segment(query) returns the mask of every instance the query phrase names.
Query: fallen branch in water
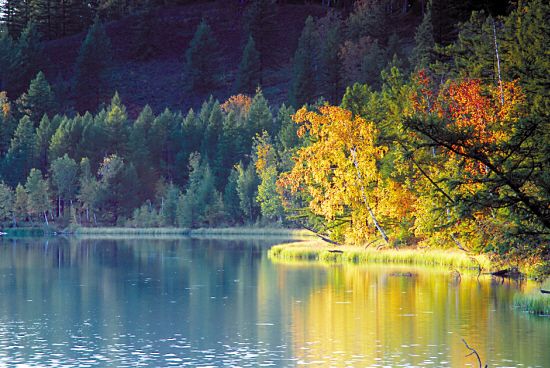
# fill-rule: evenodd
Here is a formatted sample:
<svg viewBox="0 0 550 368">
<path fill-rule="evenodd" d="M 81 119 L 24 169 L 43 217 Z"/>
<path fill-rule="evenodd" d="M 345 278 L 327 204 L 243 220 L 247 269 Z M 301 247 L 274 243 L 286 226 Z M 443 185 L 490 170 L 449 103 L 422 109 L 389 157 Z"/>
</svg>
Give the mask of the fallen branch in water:
<svg viewBox="0 0 550 368">
<path fill-rule="evenodd" d="M 467 343 L 465 339 L 462 339 L 463 343 L 465 344 L 466 348 L 470 350 L 472 352 L 469 354 L 465 356 L 468 357 L 472 355 L 475 355 L 477 358 L 479 366 L 479 368 L 487 368 L 488 366 L 486 365 L 483 367 L 480 356 L 479 355 L 476 350 L 470 347 Z"/>
</svg>

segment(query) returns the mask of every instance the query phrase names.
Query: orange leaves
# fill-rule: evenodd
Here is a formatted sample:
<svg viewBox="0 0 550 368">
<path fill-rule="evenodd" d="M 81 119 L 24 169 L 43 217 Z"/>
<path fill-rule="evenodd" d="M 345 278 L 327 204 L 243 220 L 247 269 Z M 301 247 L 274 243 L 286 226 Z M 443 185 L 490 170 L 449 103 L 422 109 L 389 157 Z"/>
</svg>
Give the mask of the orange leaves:
<svg viewBox="0 0 550 368">
<path fill-rule="evenodd" d="M 417 87 L 411 98 L 415 113 L 422 115 L 434 115 L 448 122 L 447 129 L 459 138 L 453 145 L 454 150 L 461 153 L 471 150 L 490 155 L 491 146 L 503 143 L 514 130 L 514 125 L 521 116 L 521 107 L 525 99 L 517 81 L 505 82 L 501 86 L 491 85 L 485 85 L 478 79 L 468 79 L 460 81 L 451 81 L 437 91 L 432 80 L 424 71 L 420 71 L 415 77 Z M 484 174 L 487 168 L 469 163 L 468 170 L 472 173 L 479 172 Z"/>
<path fill-rule="evenodd" d="M 233 95 L 222 104 L 221 107 L 224 112 L 228 113 L 232 111 L 238 116 L 247 116 L 251 106 L 252 100 L 249 96 L 242 94 Z"/>
</svg>

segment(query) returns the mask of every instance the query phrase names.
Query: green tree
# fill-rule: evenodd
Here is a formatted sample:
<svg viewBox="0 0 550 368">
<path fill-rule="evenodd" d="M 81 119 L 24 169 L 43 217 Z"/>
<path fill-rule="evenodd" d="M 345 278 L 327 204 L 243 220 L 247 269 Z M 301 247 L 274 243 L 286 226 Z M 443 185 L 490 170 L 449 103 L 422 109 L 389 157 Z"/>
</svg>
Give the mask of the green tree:
<svg viewBox="0 0 550 368">
<path fill-rule="evenodd" d="M 518 79 L 523 87 L 530 102 L 530 109 L 538 115 L 547 116 L 550 109 L 550 76 L 548 72 L 550 68 L 550 59 L 548 55 L 548 46 L 550 42 L 550 25 L 548 21 L 550 14 L 550 4 L 542 0 L 519 1 L 518 7 L 505 20 L 505 41 L 502 45 L 503 66 L 506 70 L 506 76 L 508 80 Z"/>
<path fill-rule="evenodd" d="M 135 192 L 135 184 L 138 180 L 134 166 L 131 164 L 126 164 L 123 159 L 116 155 L 112 155 L 105 158 L 100 167 L 98 173 L 100 179 L 99 183 L 100 189 L 100 206 L 104 211 L 103 216 L 106 221 L 115 225 L 121 216 L 128 216 L 137 204 Z"/>
<path fill-rule="evenodd" d="M 6 156 L 6 172 L 5 177 L 8 183 L 13 186 L 24 182 L 26 177 L 30 170 L 34 166 L 35 158 L 35 146 L 36 142 L 35 138 L 35 134 L 32 122 L 28 116 L 24 116 L 19 122 L 17 128 L 11 141 L 10 147 Z"/>
<path fill-rule="evenodd" d="M 28 210 L 28 195 L 23 185 L 20 183 L 16 186 L 15 194 L 14 211 L 15 217 L 24 220 L 28 218 L 29 211 Z"/>
<path fill-rule="evenodd" d="M 218 45 L 210 27 L 204 18 L 202 19 L 198 26 L 186 52 L 185 76 L 187 87 L 192 90 L 203 91 L 216 87 L 218 83 L 220 67 Z"/>
<path fill-rule="evenodd" d="M 282 202 L 278 193 L 276 184 L 278 176 L 277 163 L 277 155 L 270 136 L 265 131 L 262 135 L 255 138 L 255 144 L 256 159 L 255 161 L 256 171 L 260 181 L 257 190 L 257 195 L 256 200 L 260 207 L 262 217 L 271 221 L 275 220 L 282 221 L 283 209 Z"/>
<path fill-rule="evenodd" d="M 242 218 L 242 212 L 240 206 L 240 200 L 239 195 L 237 189 L 237 182 L 239 175 L 237 168 L 233 168 L 230 173 L 228 179 L 227 183 L 224 189 L 223 198 L 225 212 L 226 216 L 230 223 L 236 224 L 241 222 Z"/>
<path fill-rule="evenodd" d="M 256 0 L 251 2 L 247 7 L 244 16 L 244 34 L 248 35 L 254 39 L 256 51 L 258 50 L 259 85 L 261 85 L 263 80 L 263 72 L 270 62 L 277 61 L 277 51 L 273 46 L 272 41 L 276 34 L 278 27 L 277 16 L 278 8 L 275 0 Z M 256 84 L 251 88 L 257 88 Z"/>
<path fill-rule="evenodd" d="M 14 207 L 15 195 L 13 190 L 7 185 L 0 181 L 0 222 L 11 221 L 14 217 Z"/>
<path fill-rule="evenodd" d="M 58 115 L 55 116 L 50 120 L 46 114 L 45 114 L 40 121 L 40 123 L 36 131 L 36 148 L 35 146 L 37 161 L 37 168 L 45 172 L 49 166 L 48 150 L 50 143 L 52 137 L 62 120 L 62 117 Z"/>
<path fill-rule="evenodd" d="M 435 45 L 433 34 L 433 30 L 431 10 L 431 2 L 428 2 L 421 24 L 417 28 L 415 36 L 415 47 L 412 52 L 410 59 L 410 62 L 413 67 L 417 69 L 427 68 L 434 60 L 433 50 Z"/>
<path fill-rule="evenodd" d="M 42 117 L 46 114 L 52 116 L 55 109 L 55 96 L 50 85 L 41 71 L 36 76 L 30 83 L 29 90 L 20 97 L 19 102 L 21 113 L 30 117 L 34 124 L 38 125 Z"/>
<path fill-rule="evenodd" d="M 43 55 L 43 47 L 41 41 L 41 35 L 38 31 L 34 22 L 30 21 L 23 30 L 17 42 L 15 57 L 12 60 L 12 66 L 9 71 L 8 79 L 6 89 L 14 95 L 19 95 L 26 88 L 33 77 L 38 73 Z"/>
<path fill-rule="evenodd" d="M 72 202 L 76 197 L 78 189 L 78 183 L 79 179 L 78 174 L 78 164 L 66 154 L 62 157 L 58 158 L 52 162 L 50 171 L 52 183 L 56 192 L 58 199 L 58 217 L 60 217 L 64 212 L 68 200 L 72 206 Z"/>
<path fill-rule="evenodd" d="M 111 43 L 105 31 L 103 24 L 97 18 L 90 27 L 84 40 L 81 46 L 76 60 L 75 71 L 75 95 L 78 102 L 78 106 L 82 109 L 92 109 L 100 103 L 105 94 L 108 89 L 108 83 L 107 72 L 110 65 L 112 56 L 111 51 Z"/>
<path fill-rule="evenodd" d="M 18 59 L 20 55 L 17 46 L 12 37 L 8 32 L 7 29 L 0 26 L 0 91 L 5 91 L 9 86 L 10 80 L 12 77 L 18 62 Z"/>
<path fill-rule="evenodd" d="M 118 92 L 116 92 L 107 111 L 106 122 L 105 126 L 107 135 L 109 139 L 108 150 L 108 154 L 116 154 L 119 156 L 125 156 L 127 150 L 126 146 L 128 139 L 128 117 L 126 111 L 126 107 L 123 105 Z"/>
<path fill-rule="evenodd" d="M 260 55 L 256 49 L 254 39 L 249 35 L 248 41 L 244 49 L 237 75 L 236 84 L 236 89 L 238 93 L 251 93 L 259 86 L 261 70 L 260 65 Z"/>
<path fill-rule="evenodd" d="M 140 189 L 138 195 L 141 201 L 145 201 L 154 191 L 156 177 L 151 160 L 151 152 L 149 146 L 154 147 L 153 140 L 150 135 L 151 127 L 155 117 L 149 105 L 146 105 L 143 109 L 138 117 L 134 122 L 129 134 L 127 149 L 128 149 L 128 157 L 136 169 L 140 182 Z M 157 145 L 162 145 L 159 141 Z"/>
<path fill-rule="evenodd" d="M 237 184 L 237 191 L 240 201 L 240 207 L 244 215 L 247 216 L 249 222 L 251 223 L 258 217 L 258 205 L 256 199 L 257 198 L 258 178 L 255 172 L 254 165 L 251 163 L 245 168 L 240 164 L 235 167 L 238 173 Z"/>
<path fill-rule="evenodd" d="M 320 47 L 319 56 L 319 89 L 321 94 L 331 103 L 337 103 L 341 97 L 342 91 L 342 80 L 341 73 L 342 67 L 339 52 L 342 41 L 342 19 L 332 12 L 318 21 L 318 34 Z"/>
<path fill-rule="evenodd" d="M 85 211 L 87 222 L 90 223 L 90 212 L 91 210 L 95 225 L 97 223 L 97 219 L 95 213 L 95 211 L 101 203 L 101 189 L 99 183 L 91 172 L 90 160 L 87 158 L 82 158 L 80 165 L 79 192 L 77 196 L 78 201 L 80 202 Z"/>
<path fill-rule="evenodd" d="M 44 179 L 41 172 L 38 170 L 33 168 L 30 172 L 25 185 L 25 190 L 28 196 L 27 203 L 27 209 L 30 216 L 42 214 L 46 225 L 48 225 L 47 212 L 50 208 L 49 192 L 47 183 Z"/>
<path fill-rule="evenodd" d="M 277 134 L 273 116 L 269 107 L 269 105 L 262 92 L 261 89 L 257 89 L 256 93 L 251 103 L 248 115 L 247 124 L 248 131 L 246 136 L 253 138 L 257 134 L 261 134 L 264 130 L 271 134 Z M 251 147 L 252 142 L 250 141 L 248 147 Z"/>
<path fill-rule="evenodd" d="M 181 195 L 182 194 L 178 187 L 173 184 L 169 184 L 164 194 L 161 199 L 161 207 L 160 214 L 162 221 L 163 225 L 168 226 L 177 226 L 177 217 L 178 202 Z"/>
<path fill-rule="evenodd" d="M 289 101 L 294 106 L 300 106 L 316 98 L 316 84 L 315 63 L 316 43 L 314 34 L 315 30 L 313 18 L 309 16 L 306 21 L 300 37 L 298 47 L 294 55 L 293 62 L 291 88 L 289 94 Z"/>
</svg>

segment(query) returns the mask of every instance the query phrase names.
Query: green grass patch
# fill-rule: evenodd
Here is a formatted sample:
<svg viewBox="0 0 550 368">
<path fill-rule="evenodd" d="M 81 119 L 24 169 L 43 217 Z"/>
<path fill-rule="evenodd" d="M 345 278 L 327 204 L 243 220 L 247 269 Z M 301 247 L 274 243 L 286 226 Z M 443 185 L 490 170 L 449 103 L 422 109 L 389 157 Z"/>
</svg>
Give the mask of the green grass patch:
<svg viewBox="0 0 550 368">
<path fill-rule="evenodd" d="M 525 294 L 516 294 L 513 301 L 515 307 L 521 310 L 529 312 L 535 314 L 546 315 L 550 315 L 550 294 L 545 294 L 541 293 L 540 289 L 546 290 L 550 290 L 550 277 L 544 282 L 543 282 L 540 288 L 536 288 L 530 292 Z"/>
<path fill-rule="evenodd" d="M 491 269 L 491 263 L 487 257 L 482 255 L 473 257 L 463 252 L 446 250 L 432 249 L 388 249 L 380 250 L 355 246 L 343 246 L 335 247 L 320 241 L 310 241 L 276 245 L 269 250 L 269 257 L 276 260 L 289 261 L 316 261 L 329 264 L 340 263 L 366 264 L 371 263 L 401 264 L 435 266 L 442 266 L 459 269 Z"/>
</svg>

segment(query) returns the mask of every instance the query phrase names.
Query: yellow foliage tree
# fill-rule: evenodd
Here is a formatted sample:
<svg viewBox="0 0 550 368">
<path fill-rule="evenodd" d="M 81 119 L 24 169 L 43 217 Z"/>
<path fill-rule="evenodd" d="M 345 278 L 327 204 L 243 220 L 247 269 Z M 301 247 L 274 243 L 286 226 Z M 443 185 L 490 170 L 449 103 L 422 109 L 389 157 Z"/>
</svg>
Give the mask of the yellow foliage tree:
<svg viewBox="0 0 550 368">
<path fill-rule="evenodd" d="M 281 188 L 288 188 L 292 194 L 301 191 L 310 195 L 309 207 L 312 212 L 330 221 L 343 216 L 351 216 L 351 228 L 347 235 L 355 240 L 367 240 L 377 230 L 387 243 L 388 238 L 377 218 L 373 209 L 378 201 L 373 195 L 380 179 L 376 161 L 384 156 L 387 148 L 376 145 L 379 132 L 375 125 L 360 117 L 352 116 L 351 112 L 342 108 L 327 105 L 319 108 L 318 112 L 302 108 L 292 117 L 300 125 L 298 135 L 309 140 L 310 144 L 298 150 L 294 157 L 295 165 L 290 172 L 282 174 L 278 183 Z"/>
</svg>

